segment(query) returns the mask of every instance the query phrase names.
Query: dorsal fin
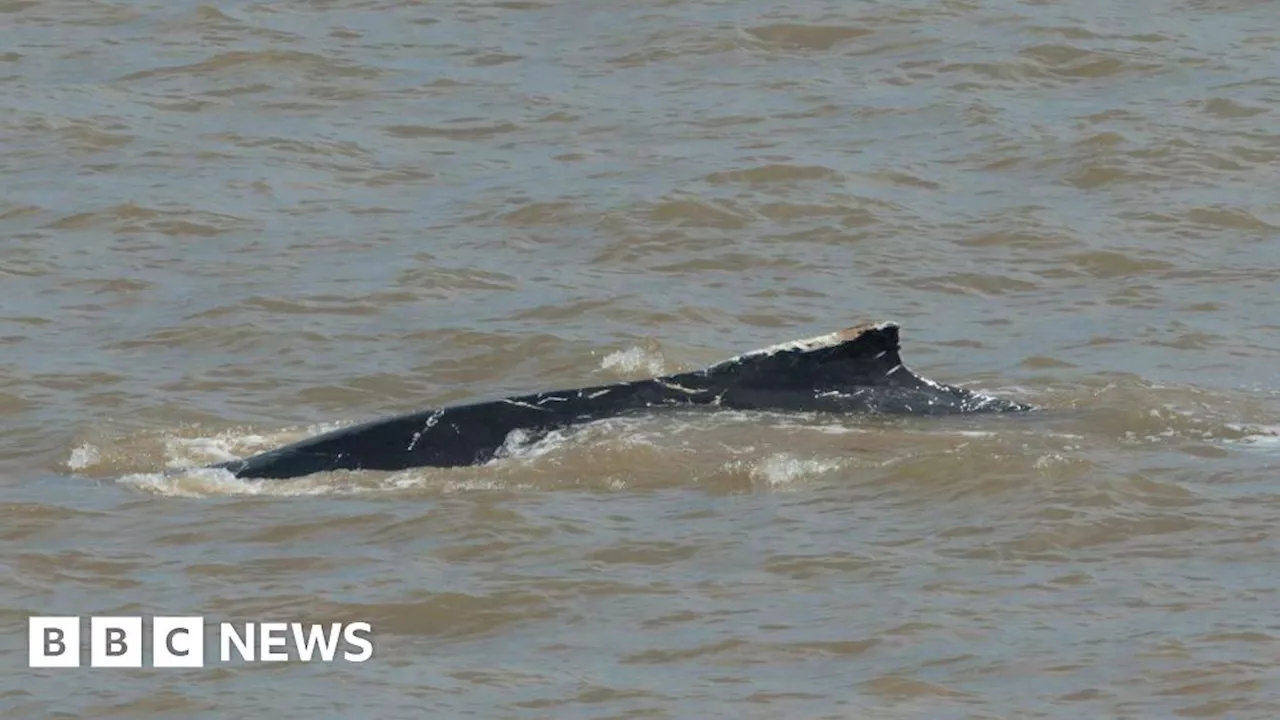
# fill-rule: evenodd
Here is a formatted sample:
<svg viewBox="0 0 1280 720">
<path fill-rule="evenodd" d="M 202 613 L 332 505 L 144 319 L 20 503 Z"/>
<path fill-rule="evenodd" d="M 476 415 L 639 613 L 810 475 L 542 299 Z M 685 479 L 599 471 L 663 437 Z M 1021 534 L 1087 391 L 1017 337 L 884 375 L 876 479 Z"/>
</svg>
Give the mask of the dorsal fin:
<svg viewBox="0 0 1280 720">
<path fill-rule="evenodd" d="M 897 385 L 908 379 L 909 373 L 898 379 L 896 370 L 902 366 L 899 351 L 899 326 L 891 321 L 873 324 L 864 324 L 822 335 L 775 345 L 742 354 L 706 369 L 705 373 L 712 376 L 732 374 L 736 384 L 759 387 L 780 386 L 817 389 L 880 385 Z"/>
</svg>

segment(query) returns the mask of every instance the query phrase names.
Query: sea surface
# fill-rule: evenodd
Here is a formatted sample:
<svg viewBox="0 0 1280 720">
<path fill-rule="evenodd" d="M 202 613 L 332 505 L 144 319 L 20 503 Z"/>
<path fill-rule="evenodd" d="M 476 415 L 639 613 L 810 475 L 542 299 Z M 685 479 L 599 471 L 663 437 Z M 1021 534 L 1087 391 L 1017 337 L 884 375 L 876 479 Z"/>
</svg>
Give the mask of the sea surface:
<svg viewBox="0 0 1280 720">
<path fill-rule="evenodd" d="M 0 0 L 0 716 L 7 718 L 1043 718 L 1280 718 L 1280 3 L 1245 0 L 1094 1 L 420 0 Z M 740 413 L 618 419 L 510 447 L 502 460 L 468 469 L 339 473 L 266 483 L 195 469 L 351 423 L 432 406 L 693 369 L 760 347 L 878 320 L 901 323 L 904 362 L 924 376 L 1031 402 L 1042 410 L 1027 418 L 879 419 Z M 365 662 L 220 663 L 213 648 L 204 669 L 27 668 L 28 617 L 93 615 L 202 616 L 206 622 L 370 622 L 375 654 Z"/>
</svg>

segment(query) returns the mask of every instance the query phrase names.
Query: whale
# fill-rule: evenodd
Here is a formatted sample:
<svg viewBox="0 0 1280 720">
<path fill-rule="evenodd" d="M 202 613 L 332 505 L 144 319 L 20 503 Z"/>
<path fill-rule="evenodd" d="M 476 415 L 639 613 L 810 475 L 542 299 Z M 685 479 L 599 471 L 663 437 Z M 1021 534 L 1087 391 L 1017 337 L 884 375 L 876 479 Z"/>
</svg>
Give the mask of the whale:
<svg viewBox="0 0 1280 720">
<path fill-rule="evenodd" d="M 1026 412 L 1037 409 L 1031 405 L 929 380 L 906 368 L 900 356 L 900 327 L 894 322 L 858 325 L 823 335 L 784 343 L 748 352 L 702 369 L 631 381 L 533 393 L 418 411 L 345 427 L 252 456 L 209 466 L 245 479 L 285 479 L 332 471 L 396 471 L 425 467 L 446 468 L 481 465 L 497 459 L 513 432 L 532 440 L 557 430 L 624 415 L 686 409 L 820 413 L 842 415 L 942 415 Z"/>
</svg>

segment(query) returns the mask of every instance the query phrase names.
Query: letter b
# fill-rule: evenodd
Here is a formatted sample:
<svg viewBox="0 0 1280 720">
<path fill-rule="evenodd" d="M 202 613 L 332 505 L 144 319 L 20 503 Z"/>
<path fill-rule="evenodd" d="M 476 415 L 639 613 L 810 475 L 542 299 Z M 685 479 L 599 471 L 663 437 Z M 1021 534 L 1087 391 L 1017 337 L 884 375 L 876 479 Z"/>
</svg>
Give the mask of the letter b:
<svg viewBox="0 0 1280 720">
<path fill-rule="evenodd" d="M 90 646 L 91 654 L 91 667 L 142 667 L 142 617 L 92 617 Z"/>
<path fill-rule="evenodd" d="M 44 631 L 44 654 L 47 656 L 56 656 L 64 654 L 67 649 L 64 641 L 65 633 L 61 628 L 46 628 Z"/>
<path fill-rule="evenodd" d="M 123 628 L 108 627 L 106 630 L 105 655 L 108 657 L 119 657 L 127 654 L 126 632 Z"/>
<path fill-rule="evenodd" d="M 76 616 L 49 617 L 45 616 L 31 616 L 29 620 L 28 644 L 29 648 L 29 667 L 80 667 L 80 619 Z"/>
</svg>

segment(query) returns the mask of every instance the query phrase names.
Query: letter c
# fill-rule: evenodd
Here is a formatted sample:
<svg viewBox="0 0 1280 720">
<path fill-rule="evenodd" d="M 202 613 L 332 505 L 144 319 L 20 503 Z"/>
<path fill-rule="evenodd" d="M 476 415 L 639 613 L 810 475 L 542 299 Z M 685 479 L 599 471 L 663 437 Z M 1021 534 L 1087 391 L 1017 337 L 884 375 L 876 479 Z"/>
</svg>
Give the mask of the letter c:
<svg viewBox="0 0 1280 720">
<path fill-rule="evenodd" d="M 189 635 L 190 633 L 187 628 L 175 628 L 167 634 L 165 640 L 167 649 L 172 656 L 183 657 L 190 655 L 190 649 L 182 650 L 178 650 L 175 646 L 174 639 L 178 634 Z"/>
</svg>

